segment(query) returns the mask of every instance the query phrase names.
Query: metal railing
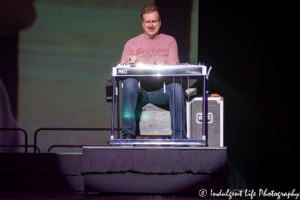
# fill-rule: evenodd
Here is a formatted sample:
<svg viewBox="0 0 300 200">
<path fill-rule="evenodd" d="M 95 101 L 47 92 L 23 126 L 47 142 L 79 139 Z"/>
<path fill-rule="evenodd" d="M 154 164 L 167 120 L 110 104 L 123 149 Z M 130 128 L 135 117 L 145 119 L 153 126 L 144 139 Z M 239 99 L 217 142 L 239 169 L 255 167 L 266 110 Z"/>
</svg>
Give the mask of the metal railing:
<svg viewBox="0 0 300 200">
<path fill-rule="evenodd" d="M 51 149 L 56 148 L 81 148 L 81 150 L 83 146 L 92 146 L 89 144 L 87 145 L 53 145 L 49 147 L 47 153 L 50 153 Z M 92 145 L 95 146 L 108 146 L 106 145 Z"/>
<path fill-rule="evenodd" d="M 0 128 L 0 133 L 1 131 L 1 130 L 10 131 L 17 131 L 15 130 L 20 131 L 22 131 L 24 133 L 25 137 L 25 146 L 24 144 L 25 149 L 25 153 L 27 153 L 28 141 L 28 136 L 27 132 L 23 129 L 19 128 Z M 1 146 L 7 147 L 7 145 L 3 145 Z M 12 146 L 16 146 L 16 145 L 9 145 Z M 36 151 L 36 149 L 33 150 Z M 18 146 L 20 145 L 17 145 L 17 147 Z"/>
<path fill-rule="evenodd" d="M 34 136 L 34 153 L 36 153 L 37 141 L 37 136 L 40 131 L 111 131 L 111 128 L 40 128 L 36 130 Z M 63 146 L 69 146 L 69 147 L 73 146 L 76 147 L 83 146 L 85 145 L 60 145 Z M 118 131 L 118 128 L 114 128 L 115 131 Z M 49 150 L 48 148 L 48 152 L 50 151 L 52 146 L 51 146 Z"/>
</svg>

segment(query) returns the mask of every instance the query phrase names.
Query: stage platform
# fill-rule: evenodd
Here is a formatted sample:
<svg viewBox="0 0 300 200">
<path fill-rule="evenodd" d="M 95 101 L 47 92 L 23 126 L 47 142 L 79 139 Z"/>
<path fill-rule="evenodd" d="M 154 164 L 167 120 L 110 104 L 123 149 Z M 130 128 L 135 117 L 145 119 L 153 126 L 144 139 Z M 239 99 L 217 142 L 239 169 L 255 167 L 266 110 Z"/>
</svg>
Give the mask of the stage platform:
<svg viewBox="0 0 300 200">
<path fill-rule="evenodd" d="M 83 146 L 82 165 L 81 172 L 84 176 L 84 187 L 86 193 L 129 193 L 152 194 L 182 194 L 197 195 L 200 189 L 208 189 L 223 190 L 228 189 L 228 177 L 230 173 L 227 156 L 227 151 L 226 147 L 219 148 L 205 147 L 152 146 L 111 146 L 103 147 Z"/>
<path fill-rule="evenodd" d="M 158 195 L 163 194 L 180 195 L 184 194 L 193 195 L 197 195 L 200 189 L 212 189 L 219 190 L 228 188 L 229 167 L 226 148 L 174 146 L 83 146 L 83 153 L 0 153 L 0 192 L 38 192 L 42 191 L 61 192 L 82 192 L 88 194 L 149 194 Z"/>
</svg>

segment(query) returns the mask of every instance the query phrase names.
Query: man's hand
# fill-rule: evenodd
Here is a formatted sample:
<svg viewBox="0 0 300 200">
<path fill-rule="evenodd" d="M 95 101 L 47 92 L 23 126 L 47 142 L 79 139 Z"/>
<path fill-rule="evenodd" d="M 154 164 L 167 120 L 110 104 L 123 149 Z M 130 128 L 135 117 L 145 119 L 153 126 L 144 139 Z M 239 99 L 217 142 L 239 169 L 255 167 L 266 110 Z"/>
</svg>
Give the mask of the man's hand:
<svg viewBox="0 0 300 200">
<path fill-rule="evenodd" d="M 127 63 L 128 64 L 135 64 L 138 60 L 136 56 L 132 55 L 128 58 Z"/>
<path fill-rule="evenodd" d="M 133 55 L 132 55 L 128 57 L 127 61 L 121 61 L 120 63 L 121 65 L 126 64 L 136 64 L 138 61 L 137 57 Z"/>
<path fill-rule="evenodd" d="M 160 61 L 156 60 L 154 60 L 154 65 L 163 65 L 164 63 Z"/>
</svg>

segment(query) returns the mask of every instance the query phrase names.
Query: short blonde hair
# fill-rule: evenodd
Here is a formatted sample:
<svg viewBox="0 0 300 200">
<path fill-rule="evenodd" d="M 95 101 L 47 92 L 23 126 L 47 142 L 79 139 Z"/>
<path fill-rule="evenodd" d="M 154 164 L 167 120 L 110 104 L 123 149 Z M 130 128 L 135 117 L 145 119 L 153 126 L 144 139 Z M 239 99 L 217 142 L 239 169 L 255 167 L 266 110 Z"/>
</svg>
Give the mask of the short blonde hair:
<svg viewBox="0 0 300 200">
<path fill-rule="evenodd" d="M 157 6 L 151 5 L 149 5 L 145 7 L 142 9 L 141 16 L 142 21 L 143 19 L 143 15 L 145 14 L 154 13 L 152 12 L 157 12 L 158 13 L 159 21 L 160 19 L 160 14 L 158 9 Z"/>
</svg>

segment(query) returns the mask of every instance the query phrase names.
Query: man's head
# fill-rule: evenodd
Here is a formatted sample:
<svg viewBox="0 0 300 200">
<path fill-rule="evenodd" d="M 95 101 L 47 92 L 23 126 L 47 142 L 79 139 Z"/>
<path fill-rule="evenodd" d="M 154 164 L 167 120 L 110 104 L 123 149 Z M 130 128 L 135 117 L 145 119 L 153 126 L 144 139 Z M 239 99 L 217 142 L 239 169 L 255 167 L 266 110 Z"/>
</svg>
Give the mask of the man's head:
<svg viewBox="0 0 300 200">
<path fill-rule="evenodd" d="M 161 25 L 161 20 L 159 11 L 157 7 L 152 5 L 150 5 L 143 8 L 141 14 L 142 25 L 143 27 L 145 36 L 152 39 L 153 38 L 154 38 L 159 34 L 159 30 Z"/>
</svg>

